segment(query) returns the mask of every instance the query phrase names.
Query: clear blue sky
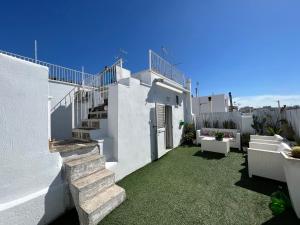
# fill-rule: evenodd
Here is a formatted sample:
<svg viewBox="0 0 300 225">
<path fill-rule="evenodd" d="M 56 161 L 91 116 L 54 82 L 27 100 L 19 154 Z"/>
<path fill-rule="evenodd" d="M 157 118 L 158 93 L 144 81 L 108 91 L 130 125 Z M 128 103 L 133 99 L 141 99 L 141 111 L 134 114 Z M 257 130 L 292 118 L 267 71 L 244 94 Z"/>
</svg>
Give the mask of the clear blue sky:
<svg viewBox="0 0 300 225">
<path fill-rule="evenodd" d="M 111 0 L 77 1 L 73 0 L 61 1 L 56 0 L 48 1 L 10 1 L 1 1 L 0 14 L 0 49 L 6 50 L 28 56 L 33 56 L 33 47 L 34 39 L 38 39 L 38 49 L 39 59 L 53 63 L 79 69 L 83 64 L 88 72 L 97 72 L 105 65 L 112 63 L 120 47 L 128 52 L 126 66 L 134 72 L 147 68 L 147 50 L 150 48 L 159 52 L 162 45 L 168 49 L 172 63 L 182 63 L 178 66 L 195 82 L 199 81 L 201 95 L 232 91 L 234 96 L 273 95 L 300 95 L 300 0 L 293 0 L 188 0 L 183 1 L 171 0 L 137 0 L 119 1 Z"/>
</svg>

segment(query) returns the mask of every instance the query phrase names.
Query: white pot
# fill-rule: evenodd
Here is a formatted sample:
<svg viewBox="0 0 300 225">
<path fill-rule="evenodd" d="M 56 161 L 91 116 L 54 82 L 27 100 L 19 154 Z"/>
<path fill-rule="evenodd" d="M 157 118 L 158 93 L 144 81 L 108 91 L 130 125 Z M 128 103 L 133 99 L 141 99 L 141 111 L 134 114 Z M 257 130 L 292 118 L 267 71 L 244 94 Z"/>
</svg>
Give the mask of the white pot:
<svg viewBox="0 0 300 225">
<path fill-rule="evenodd" d="M 293 207 L 296 213 L 298 218 L 300 218 L 300 159 L 294 158 L 289 155 L 289 153 L 285 152 L 281 152 L 281 153 L 283 157 L 283 166 L 286 180 L 288 187 L 289 193 Z"/>
</svg>

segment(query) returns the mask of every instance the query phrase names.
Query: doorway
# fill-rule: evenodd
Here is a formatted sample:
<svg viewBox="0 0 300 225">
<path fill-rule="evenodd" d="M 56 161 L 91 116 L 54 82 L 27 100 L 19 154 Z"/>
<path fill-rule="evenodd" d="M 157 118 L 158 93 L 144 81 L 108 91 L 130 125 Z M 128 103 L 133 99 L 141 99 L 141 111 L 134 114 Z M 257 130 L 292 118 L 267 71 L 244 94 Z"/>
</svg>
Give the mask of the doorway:
<svg viewBox="0 0 300 225">
<path fill-rule="evenodd" d="M 165 108 L 165 125 L 166 143 L 166 149 L 172 149 L 173 147 L 173 132 L 172 115 L 172 106 L 166 105 Z"/>
</svg>

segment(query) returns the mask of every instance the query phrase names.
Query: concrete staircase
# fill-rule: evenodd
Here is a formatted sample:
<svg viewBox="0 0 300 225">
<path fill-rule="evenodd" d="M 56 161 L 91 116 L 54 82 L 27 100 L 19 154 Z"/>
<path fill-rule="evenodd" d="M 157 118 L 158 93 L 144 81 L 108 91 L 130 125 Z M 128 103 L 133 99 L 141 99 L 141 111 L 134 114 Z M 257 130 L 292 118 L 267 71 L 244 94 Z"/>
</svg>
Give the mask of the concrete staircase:
<svg viewBox="0 0 300 225">
<path fill-rule="evenodd" d="M 96 144 L 87 143 L 88 147 L 83 147 L 84 144 L 80 144 L 80 148 L 74 148 L 70 150 L 61 152 L 64 162 L 65 171 L 73 199 L 79 216 L 80 224 L 83 225 L 96 225 L 108 214 L 115 208 L 119 206 L 126 198 L 125 190 L 115 184 L 115 178 L 114 173 L 106 169 L 105 168 L 105 161 L 104 156 L 100 155 L 98 147 Z"/>
<path fill-rule="evenodd" d="M 89 109 L 88 116 L 88 118 L 81 121 L 81 126 L 72 130 L 72 135 L 73 139 L 84 141 L 89 141 L 98 139 L 102 136 L 106 134 L 107 124 L 107 117 L 108 101 L 109 100 L 105 99 L 103 104 Z"/>
</svg>

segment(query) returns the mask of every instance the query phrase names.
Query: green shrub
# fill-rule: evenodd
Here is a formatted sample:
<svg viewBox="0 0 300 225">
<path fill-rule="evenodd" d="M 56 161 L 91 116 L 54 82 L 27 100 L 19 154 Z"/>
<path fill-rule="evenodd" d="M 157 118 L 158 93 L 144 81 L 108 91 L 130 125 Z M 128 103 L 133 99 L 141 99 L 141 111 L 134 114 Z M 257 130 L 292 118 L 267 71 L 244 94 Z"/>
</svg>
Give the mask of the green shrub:
<svg viewBox="0 0 300 225">
<path fill-rule="evenodd" d="M 204 120 L 203 123 L 204 128 L 211 128 L 211 124 L 210 121 L 206 120 Z"/>
<path fill-rule="evenodd" d="M 235 122 L 231 120 L 229 120 L 229 129 L 236 129 L 237 127 Z"/>
<path fill-rule="evenodd" d="M 254 115 L 253 116 L 253 124 L 251 125 L 254 130 L 255 130 L 256 134 L 263 135 L 264 131 L 265 123 L 267 122 L 267 118 L 264 117 L 260 119 L 258 116 Z"/>
<path fill-rule="evenodd" d="M 269 206 L 273 213 L 273 215 L 278 215 L 282 213 L 287 210 L 287 209 L 291 207 L 291 203 L 289 197 L 283 192 L 281 187 L 279 188 L 281 189 L 271 194 L 271 202 L 269 205 Z"/>
<path fill-rule="evenodd" d="M 292 157 L 296 158 L 300 158 L 300 146 L 295 146 L 294 148 L 293 146 L 291 153 Z"/>
<path fill-rule="evenodd" d="M 196 136 L 196 131 L 194 125 L 195 124 L 185 124 L 183 130 L 182 140 L 181 141 L 182 145 L 192 145 L 194 140 L 195 140 Z"/>
<path fill-rule="evenodd" d="M 215 139 L 219 141 L 222 141 L 224 137 L 224 133 L 220 132 L 216 132 L 215 135 Z"/>
<path fill-rule="evenodd" d="M 229 121 L 225 120 L 223 123 L 223 128 L 225 129 L 229 129 Z"/>
<path fill-rule="evenodd" d="M 213 128 L 220 128 L 219 125 L 219 121 L 217 120 L 213 122 Z"/>
<path fill-rule="evenodd" d="M 223 123 L 223 128 L 226 129 L 236 129 L 237 128 L 236 123 L 232 120 L 225 120 Z"/>
<path fill-rule="evenodd" d="M 280 127 L 272 127 L 270 126 L 266 128 L 266 131 L 268 135 L 272 136 L 276 134 L 281 134 L 282 130 Z"/>
<path fill-rule="evenodd" d="M 282 124 L 281 128 L 282 130 L 281 135 L 290 141 L 295 141 L 296 137 L 295 139 L 295 132 L 291 124 L 286 120 L 282 120 Z"/>
</svg>

